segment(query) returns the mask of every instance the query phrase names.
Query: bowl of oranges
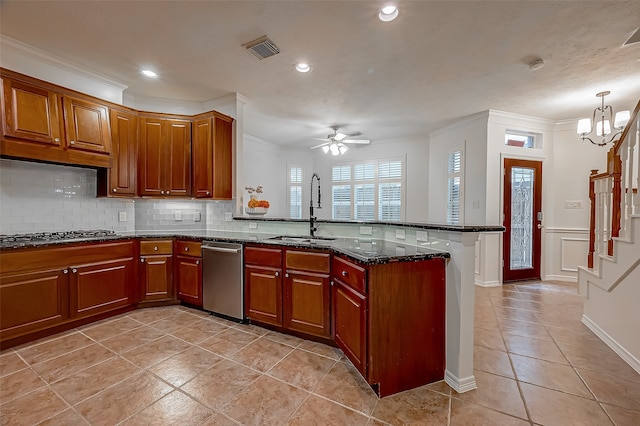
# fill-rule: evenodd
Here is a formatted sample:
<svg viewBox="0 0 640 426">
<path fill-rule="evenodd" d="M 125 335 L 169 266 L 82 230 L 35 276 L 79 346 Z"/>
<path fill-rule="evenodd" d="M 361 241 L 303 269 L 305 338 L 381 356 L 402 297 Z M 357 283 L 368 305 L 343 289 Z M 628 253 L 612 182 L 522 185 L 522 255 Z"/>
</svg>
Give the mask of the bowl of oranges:
<svg viewBox="0 0 640 426">
<path fill-rule="evenodd" d="M 266 214 L 270 205 L 267 200 L 258 199 L 258 196 L 253 194 L 253 192 L 262 193 L 262 186 L 258 186 L 257 188 L 245 187 L 250 194 L 250 199 L 248 202 L 247 207 L 245 207 L 245 212 L 250 215 L 262 215 Z"/>
</svg>

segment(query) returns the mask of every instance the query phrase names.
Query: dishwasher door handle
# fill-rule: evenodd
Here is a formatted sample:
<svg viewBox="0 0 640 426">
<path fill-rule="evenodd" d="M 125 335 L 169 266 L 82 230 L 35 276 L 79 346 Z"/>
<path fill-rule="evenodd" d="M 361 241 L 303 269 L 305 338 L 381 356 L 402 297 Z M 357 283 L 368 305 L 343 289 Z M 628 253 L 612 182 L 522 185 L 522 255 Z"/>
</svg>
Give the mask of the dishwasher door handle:
<svg viewBox="0 0 640 426">
<path fill-rule="evenodd" d="M 209 246 L 202 246 L 203 251 L 204 250 L 208 250 L 218 252 L 230 253 L 234 253 L 236 254 L 241 252 L 241 249 L 236 249 L 219 247 Z"/>
</svg>

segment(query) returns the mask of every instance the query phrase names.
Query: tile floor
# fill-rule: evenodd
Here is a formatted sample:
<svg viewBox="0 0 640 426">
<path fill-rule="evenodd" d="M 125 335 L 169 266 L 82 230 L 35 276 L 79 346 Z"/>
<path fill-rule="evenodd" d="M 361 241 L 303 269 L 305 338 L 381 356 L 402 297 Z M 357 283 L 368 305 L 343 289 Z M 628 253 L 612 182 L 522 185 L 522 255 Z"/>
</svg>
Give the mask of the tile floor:
<svg viewBox="0 0 640 426">
<path fill-rule="evenodd" d="M 239 325 L 217 319 L 199 311 L 181 307 L 155 308 L 139 310 L 0 353 L 0 425 L 94 425 L 233 425 L 237 424 L 312 425 L 531 425 L 640 425 L 640 375 L 634 371 L 580 322 L 582 305 L 575 286 L 550 283 L 530 282 L 489 289 L 477 288 L 476 308 L 475 361 L 478 389 L 461 395 L 440 382 L 379 400 L 337 349 L 269 331 L 255 326 Z"/>
</svg>

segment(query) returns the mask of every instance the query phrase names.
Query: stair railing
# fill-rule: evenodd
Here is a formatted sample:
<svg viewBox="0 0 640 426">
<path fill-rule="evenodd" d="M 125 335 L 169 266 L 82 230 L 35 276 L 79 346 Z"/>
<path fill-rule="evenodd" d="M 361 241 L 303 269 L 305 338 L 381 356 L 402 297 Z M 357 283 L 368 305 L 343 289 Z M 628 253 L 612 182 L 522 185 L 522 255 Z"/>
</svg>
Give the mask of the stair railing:
<svg viewBox="0 0 640 426">
<path fill-rule="evenodd" d="M 591 204 L 588 262 L 588 268 L 594 268 L 594 257 L 601 255 L 614 256 L 614 239 L 618 237 L 629 237 L 630 227 L 630 216 L 634 214 L 640 214 L 640 197 L 637 192 L 640 185 L 640 176 L 638 172 L 640 167 L 640 102 L 639 100 L 627 125 L 619 138 L 607 154 L 607 171 L 599 174 L 597 169 L 591 171 L 589 178 L 589 196 Z"/>
</svg>

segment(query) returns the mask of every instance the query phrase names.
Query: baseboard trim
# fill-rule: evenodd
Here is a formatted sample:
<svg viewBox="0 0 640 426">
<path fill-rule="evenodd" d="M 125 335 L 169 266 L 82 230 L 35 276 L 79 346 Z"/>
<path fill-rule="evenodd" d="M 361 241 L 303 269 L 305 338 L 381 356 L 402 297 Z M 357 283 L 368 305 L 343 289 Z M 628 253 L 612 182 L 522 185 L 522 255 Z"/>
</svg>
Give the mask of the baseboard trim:
<svg viewBox="0 0 640 426">
<path fill-rule="evenodd" d="M 628 351 L 606 332 L 585 315 L 583 313 L 582 322 L 584 324 L 627 363 L 637 372 L 640 374 L 640 360 Z"/>
<path fill-rule="evenodd" d="M 482 287 L 500 287 L 501 285 L 500 281 L 485 281 L 475 280 L 475 285 Z"/>
<path fill-rule="evenodd" d="M 571 282 L 575 283 L 579 281 L 578 280 L 577 276 L 557 275 L 547 275 L 545 276 L 544 276 L 543 280 L 548 281 L 560 281 Z"/>
<path fill-rule="evenodd" d="M 473 390 L 477 388 L 477 386 L 474 375 L 461 379 L 455 376 L 448 370 L 446 370 L 444 379 L 447 384 L 458 393 L 462 393 L 467 392 Z"/>
</svg>

